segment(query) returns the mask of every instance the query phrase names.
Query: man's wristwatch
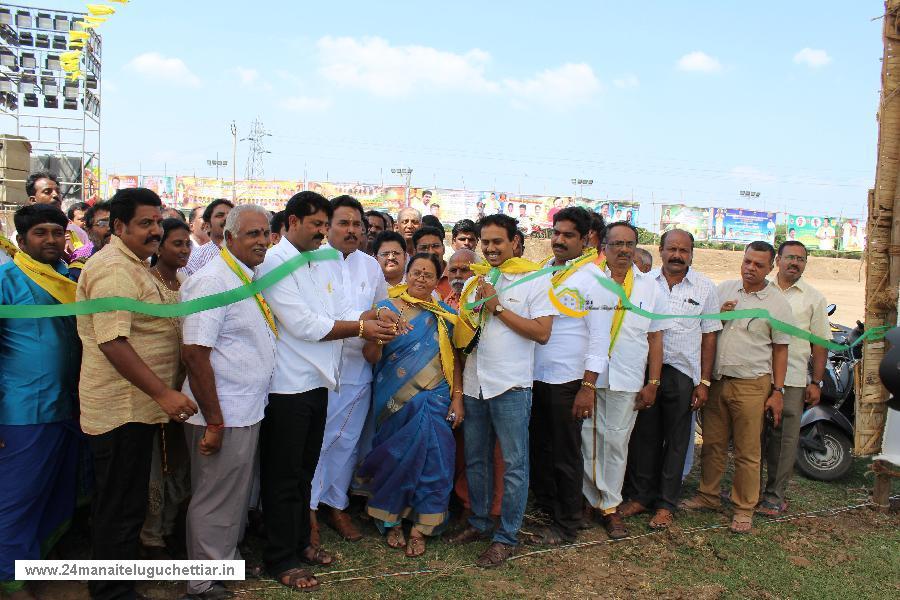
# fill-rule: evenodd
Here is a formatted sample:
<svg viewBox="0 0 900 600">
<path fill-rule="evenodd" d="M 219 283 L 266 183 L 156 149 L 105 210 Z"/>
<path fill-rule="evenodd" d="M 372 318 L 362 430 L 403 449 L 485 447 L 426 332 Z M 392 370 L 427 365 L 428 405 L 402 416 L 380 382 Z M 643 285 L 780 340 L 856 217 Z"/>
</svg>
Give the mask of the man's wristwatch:
<svg viewBox="0 0 900 600">
<path fill-rule="evenodd" d="M 498 303 L 492 314 L 495 316 L 498 316 L 505 310 L 502 304 Z"/>
<path fill-rule="evenodd" d="M 711 387 L 711 383 L 709 380 L 701 379 L 700 380 L 700 384 L 704 385 L 708 388 Z"/>
<path fill-rule="evenodd" d="M 773 387 L 773 391 L 776 391 L 784 395 L 785 389 L 784 387 Z"/>
<path fill-rule="evenodd" d="M 821 379 L 817 381 L 815 380 L 811 381 L 810 383 L 819 387 L 820 389 L 823 388 L 824 384 L 824 380 Z"/>
<path fill-rule="evenodd" d="M 661 381 L 658 379 L 648 379 L 648 384 L 652 385 L 657 386 L 657 387 L 661 385 Z"/>
</svg>

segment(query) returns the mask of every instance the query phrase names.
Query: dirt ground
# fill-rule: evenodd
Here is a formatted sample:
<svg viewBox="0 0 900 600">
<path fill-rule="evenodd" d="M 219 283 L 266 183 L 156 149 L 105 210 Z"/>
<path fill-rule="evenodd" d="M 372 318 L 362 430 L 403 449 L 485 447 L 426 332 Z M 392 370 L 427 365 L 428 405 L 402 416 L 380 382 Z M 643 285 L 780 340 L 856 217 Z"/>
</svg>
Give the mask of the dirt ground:
<svg viewBox="0 0 900 600">
<path fill-rule="evenodd" d="M 827 302 L 837 304 L 837 310 L 831 319 L 833 322 L 851 326 L 858 320 L 864 320 L 864 302 L 865 272 L 861 260 L 821 257 L 810 257 L 804 277 L 806 281 L 825 295 Z M 739 251 L 696 249 L 694 255 L 693 267 L 705 274 L 717 283 L 730 279 L 738 279 L 742 255 Z M 549 240 L 530 240 L 526 246 L 526 258 L 537 259 L 550 255 Z M 659 266 L 660 260 L 658 250 L 655 246 L 642 246 L 654 255 L 654 267 Z"/>
</svg>

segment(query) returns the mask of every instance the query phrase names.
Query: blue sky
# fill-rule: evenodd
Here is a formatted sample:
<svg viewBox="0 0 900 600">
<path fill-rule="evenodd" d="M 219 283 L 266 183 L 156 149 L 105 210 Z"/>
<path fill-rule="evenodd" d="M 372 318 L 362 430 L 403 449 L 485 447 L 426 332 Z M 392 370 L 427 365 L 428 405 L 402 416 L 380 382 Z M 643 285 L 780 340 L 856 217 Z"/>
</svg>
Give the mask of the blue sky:
<svg viewBox="0 0 900 600">
<path fill-rule="evenodd" d="M 266 178 L 300 178 L 400 183 L 390 167 L 413 167 L 413 185 L 555 194 L 574 194 L 571 177 L 594 179 L 585 196 L 635 199 L 643 202 L 642 221 L 650 223 L 649 203 L 680 202 L 701 206 L 741 206 L 738 190 L 751 188 L 762 193 L 755 205 L 770 210 L 863 216 L 867 190 L 874 182 L 881 47 L 881 0 L 760 2 L 445 2 L 201 2 L 133 0 L 103 24 L 102 167 L 120 173 L 215 175 L 206 159 L 231 157 L 230 121 L 235 120 L 242 138 L 257 115 L 269 130 Z M 247 142 L 238 145 L 239 178 L 246 164 Z M 55 8 L 78 10 L 86 3 L 56 0 Z"/>
</svg>

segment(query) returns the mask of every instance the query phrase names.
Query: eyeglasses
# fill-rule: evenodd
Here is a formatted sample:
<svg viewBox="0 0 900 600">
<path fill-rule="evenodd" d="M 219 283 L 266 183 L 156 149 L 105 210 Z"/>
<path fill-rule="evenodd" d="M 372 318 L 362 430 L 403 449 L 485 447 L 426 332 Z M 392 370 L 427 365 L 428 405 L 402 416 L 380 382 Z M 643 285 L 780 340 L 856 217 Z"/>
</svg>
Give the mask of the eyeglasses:
<svg viewBox="0 0 900 600">
<path fill-rule="evenodd" d="M 637 246 L 637 242 L 631 241 L 627 241 L 619 240 L 614 242 L 607 242 L 606 245 L 611 248 L 619 249 L 626 248 L 633 249 Z"/>
<path fill-rule="evenodd" d="M 443 248 L 443 243 L 437 242 L 430 244 L 419 244 L 416 248 L 418 252 L 427 252 L 430 250 L 438 250 Z"/>
<path fill-rule="evenodd" d="M 380 258 L 392 258 L 399 257 L 404 253 L 401 251 L 382 251 L 384 252 L 379 252 L 377 256 Z"/>
<path fill-rule="evenodd" d="M 109 225 L 109 220 L 107 219 L 105 220 L 98 220 L 94 222 L 94 225 L 101 226 L 105 227 Z"/>
<path fill-rule="evenodd" d="M 418 271 L 412 271 L 408 273 L 408 279 L 412 280 L 413 279 L 424 280 L 422 281 L 429 282 L 434 281 L 437 279 L 436 275 L 428 272 Z"/>
<path fill-rule="evenodd" d="M 792 261 L 801 263 L 805 263 L 808 259 L 804 256 L 792 255 L 785 255 L 783 258 L 788 261 Z"/>
</svg>

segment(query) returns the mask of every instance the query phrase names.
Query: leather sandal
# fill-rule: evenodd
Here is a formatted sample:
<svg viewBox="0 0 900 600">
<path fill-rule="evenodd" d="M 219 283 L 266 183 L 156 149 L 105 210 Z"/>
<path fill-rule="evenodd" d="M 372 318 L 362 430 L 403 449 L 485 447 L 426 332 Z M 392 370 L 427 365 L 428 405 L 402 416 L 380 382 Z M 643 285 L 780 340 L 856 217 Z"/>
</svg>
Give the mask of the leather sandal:
<svg viewBox="0 0 900 600">
<path fill-rule="evenodd" d="M 628 536 L 628 531 L 620 514 L 616 511 L 608 514 L 603 517 L 606 530 L 609 537 L 614 540 L 622 539 Z"/>
<path fill-rule="evenodd" d="M 389 530 L 386 538 L 386 542 L 389 547 L 395 549 L 403 549 L 407 544 L 401 525 L 396 527 L 393 527 Z"/>
<path fill-rule="evenodd" d="M 706 502 L 699 496 L 695 496 L 691 498 L 683 500 L 679 503 L 679 508 L 683 510 L 692 511 L 717 511 L 721 510 L 721 507 L 711 505 Z"/>
<path fill-rule="evenodd" d="M 630 500 L 618 507 L 617 512 L 624 518 L 630 517 L 647 512 L 649 511 L 644 505 L 634 500 Z"/>
<path fill-rule="evenodd" d="M 411 532 L 406 545 L 405 554 L 407 558 L 416 558 L 423 555 L 426 549 L 426 545 L 424 537 L 421 535 L 415 535 Z"/>
<path fill-rule="evenodd" d="M 735 534 L 749 534 L 752 530 L 752 516 L 748 515 L 739 515 L 735 514 L 729 527 L 730 531 Z"/>
<path fill-rule="evenodd" d="M 330 553 L 318 546 L 308 546 L 304 551 L 300 553 L 299 560 L 305 564 L 316 566 L 326 566 L 330 565 L 334 562 L 334 558 Z"/>
<path fill-rule="evenodd" d="M 354 524 L 349 514 L 341 510 L 332 509 L 329 524 L 345 541 L 354 542 L 361 540 L 363 536 Z"/>
<path fill-rule="evenodd" d="M 504 564 L 514 553 L 514 546 L 510 546 L 499 542 L 494 542 L 477 558 L 475 565 L 481 568 L 495 568 Z"/>
<path fill-rule="evenodd" d="M 658 508 L 649 522 L 649 527 L 653 529 L 666 529 L 674 522 L 674 516 L 671 510 L 663 508 Z"/>
</svg>

